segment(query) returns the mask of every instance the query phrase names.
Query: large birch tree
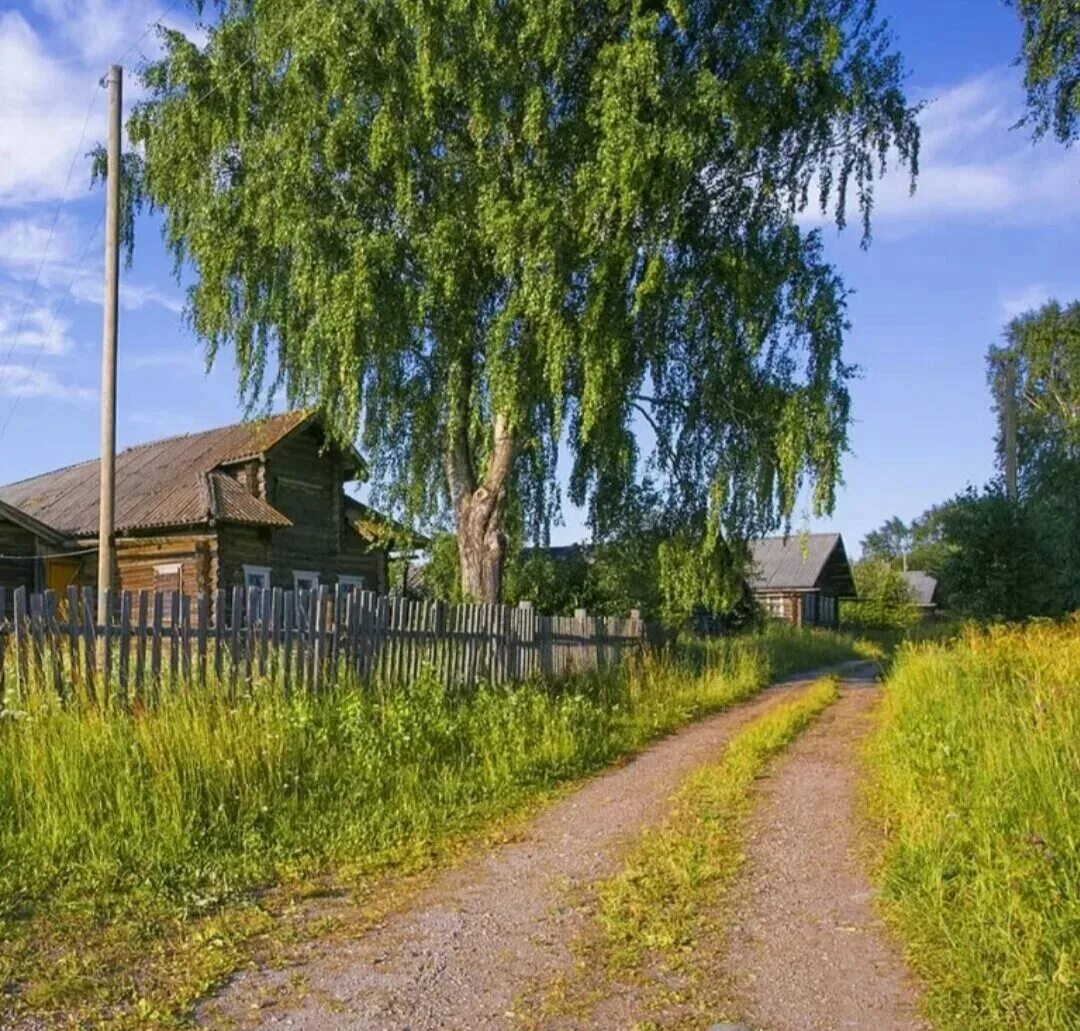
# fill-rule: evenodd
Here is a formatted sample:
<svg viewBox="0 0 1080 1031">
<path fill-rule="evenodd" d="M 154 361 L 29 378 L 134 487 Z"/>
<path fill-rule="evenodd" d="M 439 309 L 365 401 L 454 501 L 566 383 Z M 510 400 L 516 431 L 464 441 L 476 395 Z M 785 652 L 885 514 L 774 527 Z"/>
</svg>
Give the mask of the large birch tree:
<svg viewBox="0 0 1080 1031">
<path fill-rule="evenodd" d="M 707 548 L 766 531 L 789 519 L 804 486 L 818 511 L 831 510 L 847 440 L 850 370 L 842 360 L 846 291 L 801 211 L 843 224 L 850 209 L 868 239 L 875 181 L 892 159 L 916 172 L 919 130 L 903 90 L 904 68 L 871 0 L 224 0 L 203 10 L 208 34 L 198 41 L 165 31 L 163 57 L 143 71 L 145 94 L 128 123 L 141 160 L 137 191 L 163 213 L 165 239 L 192 280 L 187 312 L 211 359 L 225 346 L 235 351 L 244 399 L 255 406 L 280 388 L 293 403 L 316 404 L 341 439 L 361 438 L 377 489 L 417 519 L 453 516 L 465 593 L 479 600 L 498 598 L 509 518 L 540 537 L 560 500 L 556 465 L 562 451 L 572 462 L 568 491 L 603 525 L 650 459 L 659 471 L 667 505 L 697 521 Z"/>
</svg>

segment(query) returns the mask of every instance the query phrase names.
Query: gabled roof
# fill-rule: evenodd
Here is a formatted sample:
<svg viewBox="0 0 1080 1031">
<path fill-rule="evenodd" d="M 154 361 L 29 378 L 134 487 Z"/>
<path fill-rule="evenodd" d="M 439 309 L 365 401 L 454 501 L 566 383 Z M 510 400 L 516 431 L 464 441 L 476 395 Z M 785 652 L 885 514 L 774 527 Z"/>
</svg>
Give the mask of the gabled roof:
<svg viewBox="0 0 1080 1031">
<path fill-rule="evenodd" d="M 856 597 L 856 590 L 853 576 L 841 536 L 837 534 L 798 534 L 786 537 L 771 537 L 751 542 L 752 570 L 749 583 L 755 592 L 805 591 L 826 588 L 839 597 Z"/>
<path fill-rule="evenodd" d="M 289 520 L 267 503 L 246 494 L 240 486 L 216 470 L 223 466 L 260 456 L 314 417 L 311 411 L 295 411 L 202 432 L 179 436 L 135 446 L 116 455 L 116 503 L 115 524 L 117 532 L 161 527 L 204 524 L 212 519 L 272 526 L 290 526 Z M 0 500 L 68 537 L 97 536 L 99 493 L 99 459 L 95 459 L 0 487 Z"/>
<path fill-rule="evenodd" d="M 8 521 L 30 532 L 33 536 L 52 544 L 60 544 L 63 539 L 62 535 L 12 505 L 0 500 L 0 521 Z"/>
<path fill-rule="evenodd" d="M 921 571 L 905 571 L 903 575 L 912 591 L 916 605 L 925 608 L 932 608 L 937 606 L 938 602 L 937 596 L 938 580 L 928 573 Z"/>
</svg>

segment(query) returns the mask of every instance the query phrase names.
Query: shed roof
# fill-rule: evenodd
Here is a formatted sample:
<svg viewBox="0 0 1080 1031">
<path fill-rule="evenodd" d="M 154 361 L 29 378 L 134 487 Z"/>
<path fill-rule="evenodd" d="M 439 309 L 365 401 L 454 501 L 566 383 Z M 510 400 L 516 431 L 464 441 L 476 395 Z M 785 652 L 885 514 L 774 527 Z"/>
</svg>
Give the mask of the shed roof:
<svg viewBox="0 0 1080 1031">
<path fill-rule="evenodd" d="M 856 597 L 856 590 L 852 573 L 841 536 L 837 534 L 801 534 L 793 536 L 764 538 L 751 543 L 752 571 L 749 583 L 755 592 L 806 591 L 825 588 L 842 597 Z"/>
<path fill-rule="evenodd" d="M 262 454 L 314 417 L 310 411 L 295 411 L 198 433 L 189 434 L 138 445 L 118 453 L 116 460 L 116 531 L 207 523 L 212 519 L 270 526 L 289 526 L 289 520 L 270 505 L 247 494 L 226 475 L 214 472 L 223 466 Z M 99 493 L 99 458 L 0 487 L 0 500 L 58 532 L 75 537 L 95 536 L 98 528 Z"/>
<path fill-rule="evenodd" d="M 933 576 L 923 571 L 905 571 L 903 575 L 912 591 L 916 605 L 925 608 L 931 608 L 936 607 L 937 603 L 938 580 Z"/>
</svg>

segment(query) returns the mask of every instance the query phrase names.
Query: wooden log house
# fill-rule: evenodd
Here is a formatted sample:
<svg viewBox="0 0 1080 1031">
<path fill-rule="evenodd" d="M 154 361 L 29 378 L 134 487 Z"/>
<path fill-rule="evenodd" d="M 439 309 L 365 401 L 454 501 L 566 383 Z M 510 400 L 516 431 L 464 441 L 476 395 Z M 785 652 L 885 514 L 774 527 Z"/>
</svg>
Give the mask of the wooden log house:
<svg viewBox="0 0 1080 1031">
<path fill-rule="evenodd" d="M 839 623 L 841 600 L 857 598 L 853 574 L 841 536 L 837 534 L 797 534 L 787 537 L 770 537 L 753 542 L 750 587 L 758 601 L 771 616 L 794 624 L 835 628 Z"/>
<path fill-rule="evenodd" d="M 236 587 L 303 589 L 336 584 L 386 592 L 390 522 L 345 493 L 344 485 L 359 478 L 363 464 L 358 453 L 331 445 L 314 413 L 299 411 L 135 446 L 116 455 L 116 537 L 114 586 L 120 590 L 179 590 L 188 596 Z M 0 487 L 0 586 L 55 590 L 62 597 L 68 586 L 96 586 L 99 472 L 97 459 Z"/>
</svg>

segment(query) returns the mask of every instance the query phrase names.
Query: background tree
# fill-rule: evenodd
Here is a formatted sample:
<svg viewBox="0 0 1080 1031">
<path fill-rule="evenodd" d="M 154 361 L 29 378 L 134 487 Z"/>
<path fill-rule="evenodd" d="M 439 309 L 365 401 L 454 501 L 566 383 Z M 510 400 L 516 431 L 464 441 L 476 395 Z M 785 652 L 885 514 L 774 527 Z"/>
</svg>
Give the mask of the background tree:
<svg viewBox="0 0 1080 1031">
<path fill-rule="evenodd" d="M 944 520 L 950 501 L 930 508 L 908 524 L 898 517 L 892 517 L 879 528 L 867 534 L 861 543 L 863 559 L 885 561 L 903 571 L 905 548 L 907 569 L 924 571 L 939 576 L 945 564 L 950 547 L 944 532 Z"/>
<path fill-rule="evenodd" d="M 892 517 L 879 528 L 868 533 L 861 543 L 864 558 L 888 562 L 899 562 L 902 568 L 906 569 L 908 556 L 912 546 L 914 523 L 911 527 L 898 517 Z"/>
<path fill-rule="evenodd" d="M 901 88 L 905 72 L 871 0 L 509 0 L 368 0 L 219 0 L 204 45 L 164 31 L 164 57 L 144 70 L 145 92 L 127 126 L 144 159 L 132 202 L 144 199 L 164 214 L 164 235 L 180 267 L 194 273 L 187 311 L 212 360 L 224 345 L 235 349 L 242 397 L 252 407 L 281 390 L 292 404 L 316 404 L 341 440 L 360 432 L 379 500 L 421 520 L 452 512 L 464 595 L 492 601 L 498 596 L 511 520 L 539 540 L 559 499 L 556 465 L 563 445 L 573 459 L 570 492 L 600 526 L 640 471 L 635 419 L 653 426 L 668 510 L 682 512 L 706 552 L 789 519 L 801 486 L 809 484 L 815 511 L 830 511 L 847 440 L 849 370 L 841 359 L 846 294 L 815 233 L 801 231 L 793 217 L 814 199 L 843 225 L 850 196 L 868 237 L 875 182 L 891 149 L 915 172 L 919 129 Z"/>
<path fill-rule="evenodd" d="M 1075 0 L 1013 0 L 1021 18 L 1023 27 L 1022 62 L 1024 66 L 1029 112 L 1026 121 L 1033 129 L 1037 138 L 1051 131 L 1064 143 L 1072 143 L 1077 137 L 1080 109 L 1080 4 Z"/>
</svg>

